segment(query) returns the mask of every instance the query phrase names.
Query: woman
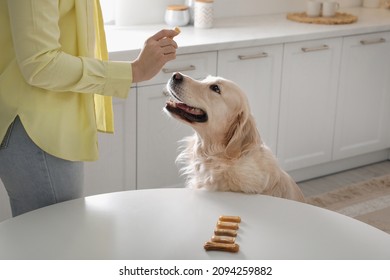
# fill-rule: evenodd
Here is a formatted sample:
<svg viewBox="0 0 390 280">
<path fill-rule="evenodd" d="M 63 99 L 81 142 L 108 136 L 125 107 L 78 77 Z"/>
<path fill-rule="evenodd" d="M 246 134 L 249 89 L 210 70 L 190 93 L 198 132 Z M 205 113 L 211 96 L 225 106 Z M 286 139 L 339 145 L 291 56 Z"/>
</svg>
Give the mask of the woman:
<svg viewBox="0 0 390 280">
<path fill-rule="evenodd" d="M 109 62 L 99 0 L 0 0 L 0 40 L 2 44 L 0 58 L 0 177 L 4 184 L 10 199 L 12 214 L 14 216 L 48 205 L 82 196 L 83 168 L 82 161 L 90 161 L 98 159 L 97 131 L 113 132 L 113 117 L 111 97 L 126 98 L 132 83 L 148 80 L 157 74 L 166 62 L 175 59 L 177 44 L 172 38 L 179 33 L 172 30 L 162 30 L 147 40 L 137 59 L 131 62 Z"/>
</svg>

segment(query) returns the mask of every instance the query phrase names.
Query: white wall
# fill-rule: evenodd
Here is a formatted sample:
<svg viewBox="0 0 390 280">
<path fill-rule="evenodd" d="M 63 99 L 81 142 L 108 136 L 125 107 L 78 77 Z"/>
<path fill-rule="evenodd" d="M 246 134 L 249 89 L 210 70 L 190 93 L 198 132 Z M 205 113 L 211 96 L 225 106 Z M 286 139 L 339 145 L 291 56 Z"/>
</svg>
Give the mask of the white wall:
<svg viewBox="0 0 390 280">
<path fill-rule="evenodd" d="M 137 0 L 115 0 L 117 5 L 113 9 L 114 1 L 110 0 L 101 0 L 103 10 L 105 14 L 106 21 L 109 21 L 116 17 L 119 24 L 122 25 L 126 22 L 132 25 L 154 23 L 164 23 L 164 15 L 166 6 L 173 4 L 185 4 L 185 0 L 145 0 L 141 1 Z M 306 0 L 214 0 L 215 17 L 218 18 L 225 17 L 258 15 L 274 13 L 278 13 L 297 10 L 303 10 Z"/>
<path fill-rule="evenodd" d="M 216 18 L 224 17 L 245 16 L 260 15 L 267 14 L 280 13 L 292 11 L 298 11 L 303 10 L 305 6 L 306 0 L 239 0 L 241 1 L 233 0 L 215 0 L 214 6 L 215 14 Z"/>
<path fill-rule="evenodd" d="M 214 0 L 215 14 L 217 18 L 225 17 L 244 16 L 258 15 L 280 13 L 290 12 L 297 11 L 297 12 L 305 10 L 306 0 Z M 363 0 L 333 0 L 339 3 L 341 8 L 348 7 L 361 6 Z M 315 0 L 321 2 L 327 0 Z"/>
<path fill-rule="evenodd" d="M 154 23 L 164 23 L 165 6 L 173 4 L 184 4 L 186 0 L 100 0 L 101 2 L 105 18 L 108 22 L 114 20 L 116 14 L 120 17 L 125 19 L 132 25 Z M 297 11 L 304 11 L 306 0 L 214 0 L 214 6 L 216 18 L 243 16 L 249 16 Z M 341 7 L 361 6 L 363 0 L 334 0 L 339 2 Z M 321 2 L 326 0 L 317 0 Z M 116 1 L 116 8 L 114 7 Z"/>
</svg>

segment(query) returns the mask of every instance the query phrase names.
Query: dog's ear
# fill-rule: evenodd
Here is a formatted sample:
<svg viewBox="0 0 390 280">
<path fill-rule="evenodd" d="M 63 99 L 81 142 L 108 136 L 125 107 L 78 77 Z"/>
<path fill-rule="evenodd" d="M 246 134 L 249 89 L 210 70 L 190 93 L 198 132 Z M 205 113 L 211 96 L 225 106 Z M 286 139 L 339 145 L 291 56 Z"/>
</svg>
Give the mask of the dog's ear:
<svg viewBox="0 0 390 280">
<path fill-rule="evenodd" d="M 255 122 L 252 115 L 241 112 L 237 116 L 233 121 L 228 130 L 225 136 L 225 141 L 226 147 L 225 151 L 227 156 L 230 158 L 237 158 L 241 156 L 241 154 L 248 150 L 250 146 L 257 143 L 260 139 L 256 126 Z"/>
</svg>

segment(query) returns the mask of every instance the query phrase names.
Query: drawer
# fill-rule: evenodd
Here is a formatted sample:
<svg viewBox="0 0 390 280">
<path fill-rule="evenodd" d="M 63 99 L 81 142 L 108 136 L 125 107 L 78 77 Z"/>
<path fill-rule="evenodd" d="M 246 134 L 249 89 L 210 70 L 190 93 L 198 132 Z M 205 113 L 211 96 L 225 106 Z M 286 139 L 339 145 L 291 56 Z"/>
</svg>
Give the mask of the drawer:
<svg viewBox="0 0 390 280">
<path fill-rule="evenodd" d="M 193 78 L 197 79 L 201 79 L 206 77 L 209 75 L 216 75 L 217 71 L 217 52 L 204 52 L 202 53 L 197 53 L 182 55 L 177 55 L 176 59 L 167 63 L 163 68 L 153 79 L 139 83 L 138 82 L 137 86 L 143 86 L 155 84 L 165 84 L 169 80 L 173 73 L 180 72 Z"/>
</svg>

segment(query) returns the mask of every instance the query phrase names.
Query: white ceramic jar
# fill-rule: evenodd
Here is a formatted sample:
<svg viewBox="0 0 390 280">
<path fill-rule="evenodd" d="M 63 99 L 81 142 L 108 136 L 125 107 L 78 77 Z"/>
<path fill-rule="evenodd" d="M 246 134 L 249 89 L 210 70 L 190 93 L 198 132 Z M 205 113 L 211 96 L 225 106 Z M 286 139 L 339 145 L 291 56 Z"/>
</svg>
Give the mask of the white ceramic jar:
<svg viewBox="0 0 390 280">
<path fill-rule="evenodd" d="M 194 27 L 199 28 L 211 28 L 213 27 L 214 17 L 214 8 L 213 10 L 214 1 L 212 0 L 196 0 L 195 2 L 194 15 Z"/>
<path fill-rule="evenodd" d="M 184 5 L 171 5 L 166 7 L 165 20 L 166 24 L 167 24 L 172 27 L 179 26 L 183 26 L 187 25 L 190 21 L 190 17 L 189 10 L 188 6 Z"/>
</svg>

